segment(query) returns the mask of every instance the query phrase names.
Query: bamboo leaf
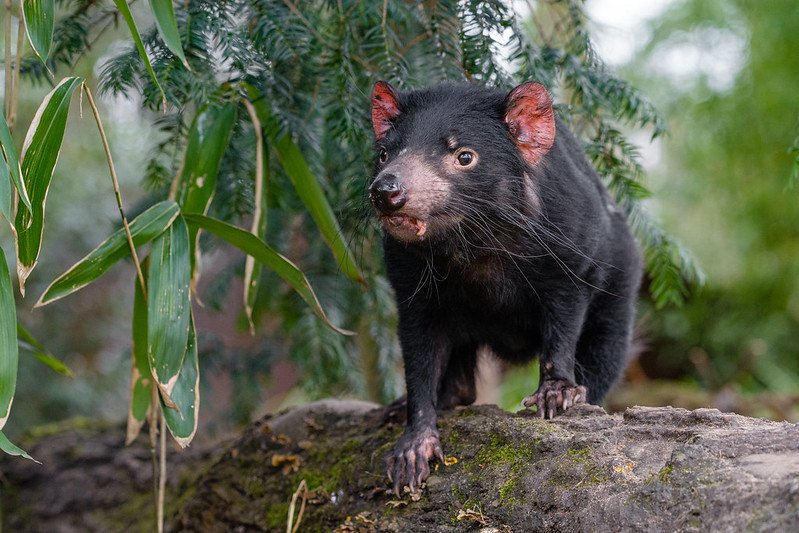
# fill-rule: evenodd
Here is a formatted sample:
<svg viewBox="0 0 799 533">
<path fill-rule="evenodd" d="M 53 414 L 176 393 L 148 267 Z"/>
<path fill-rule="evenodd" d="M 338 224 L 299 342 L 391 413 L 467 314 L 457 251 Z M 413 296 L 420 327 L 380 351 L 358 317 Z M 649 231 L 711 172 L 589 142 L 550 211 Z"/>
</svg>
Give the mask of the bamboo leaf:
<svg viewBox="0 0 799 533">
<path fill-rule="evenodd" d="M 197 428 L 200 396 L 199 391 L 199 375 L 198 352 L 196 340 L 196 332 L 193 320 L 191 318 L 188 339 L 183 365 L 180 371 L 174 388 L 170 394 L 176 408 L 172 409 L 162 404 L 162 409 L 167 426 L 178 444 L 184 449 L 191 443 Z"/>
<path fill-rule="evenodd" d="M 66 365 L 52 355 L 43 344 L 38 341 L 22 324 L 18 322 L 17 327 L 18 345 L 31 353 L 44 364 L 56 372 L 68 377 L 72 377 L 72 372 Z"/>
<path fill-rule="evenodd" d="M 176 198 L 183 214 L 192 213 L 205 214 L 213 198 L 216 186 L 217 178 L 223 155 L 228 145 L 236 115 L 236 108 L 232 103 L 221 105 L 207 104 L 197 112 L 190 129 L 182 169 L 173 186 L 172 197 Z M 191 249 L 193 280 L 195 283 L 199 275 L 198 229 L 190 228 L 189 236 Z"/>
<path fill-rule="evenodd" d="M 10 455 L 15 456 L 20 456 L 27 459 L 31 460 L 39 464 L 42 464 L 33 458 L 23 450 L 12 443 L 10 441 L 1 430 L 0 433 L 0 450 Z"/>
<path fill-rule="evenodd" d="M 18 347 L 16 329 L 16 312 L 11 277 L 3 250 L 0 247 L 0 431 L 7 422 L 14 396 L 16 383 L 18 362 Z"/>
<path fill-rule="evenodd" d="M 162 397 L 171 406 L 170 396 L 182 367 L 189 334 L 190 308 L 189 292 L 190 274 L 189 238 L 187 228 L 183 218 L 178 216 L 168 230 L 153 241 L 151 252 L 148 283 L 147 318 L 147 352 L 152 374 L 156 377 Z"/>
<path fill-rule="evenodd" d="M 172 53 L 179 58 L 186 68 L 191 70 L 185 56 L 182 46 L 176 19 L 172 0 L 150 0 L 150 5 L 158 31 L 167 46 Z"/>
<path fill-rule="evenodd" d="M 12 216 L 13 204 L 13 198 L 11 186 L 11 178 L 9 168 L 6 161 L 0 156 L 0 212 L 9 223 L 13 220 Z"/>
<path fill-rule="evenodd" d="M 231 134 L 237 111 L 232 103 L 221 105 L 208 104 L 202 107 L 197 113 L 192 123 L 188 136 L 188 141 L 181 172 L 175 184 L 175 197 L 183 213 L 196 213 L 205 214 L 214 195 L 218 171 Z"/>
<path fill-rule="evenodd" d="M 132 361 L 131 384 L 131 399 L 127 422 L 126 445 L 130 445 L 137 437 L 146 419 L 152 400 L 152 395 L 151 391 L 153 383 L 147 351 L 148 340 L 147 329 L 147 302 L 141 285 L 138 280 L 135 282 L 132 331 L 132 346 L 131 355 Z M 142 268 L 146 273 L 149 269 L 149 257 L 142 262 Z"/>
<path fill-rule="evenodd" d="M 23 204 L 29 212 L 31 209 L 31 205 L 25 185 L 22 178 L 22 173 L 19 161 L 11 133 L 5 118 L 0 112 L 0 149 L 7 165 L 12 180 L 17 190 Z M 10 216 L 6 218 L 10 223 L 13 219 Z"/>
<path fill-rule="evenodd" d="M 63 139 L 71 97 L 74 91 L 83 80 L 77 77 L 65 78 L 47 95 L 37 111 L 30 125 L 23 145 L 21 170 L 24 184 L 29 194 L 32 209 L 29 211 L 21 209 L 17 212 L 14 223 L 16 231 L 17 257 L 17 270 L 21 291 L 23 295 L 25 281 L 36 264 L 40 250 L 44 221 L 45 201 Z"/>
<path fill-rule="evenodd" d="M 54 29 L 54 18 L 55 4 L 54 0 L 23 0 L 22 5 L 23 16 L 30 44 L 39 59 L 46 66 L 46 60 L 48 57 L 52 46 Z"/>
<path fill-rule="evenodd" d="M 296 291 L 311 308 L 330 328 L 344 335 L 353 335 L 354 333 L 337 327 L 328 319 L 306 277 L 302 271 L 289 260 L 274 250 L 256 236 L 246 231 L 216 219 L 200 215 L 184 215 L 187 224 L 206 230 L 223 239 L 270 268 Z"/>
<path fill-rule="evenodd" d="M 72 293 L 84 287 L 99 277 L 119 260 L 130 255 L 130 251 L 124 228 L 120 228 L 96 248 L 53 282 L 44 292 L 37 303 L 36 307 L 48 304 Z M 168 200 L 154 205 L 135 218 L 129 225 L 134 244 L 138 246 L 148 243 L 163 233 L 173 222 L 179 214 L 179 208 L 175 202 Z"/>
<path fill-rule="evenodd" d="M 281 134 L 276 122 L 271 116 L 271 112 L 267 102 L 254 87 L 245 84 L 245 88 L 261 122 L 267 131 L 270 141 L 285 171 L 301 200 L 312 217 L 338 262 L 343 273 L 353 280 L 363 283 L 364 279 L 358 267 L 354 262 L 353 255 L 343 238 L 341 229 L 318 181 L 311 171 L 300 149 L 288 134 Z"/>
<path fill-rule="evenodd" d="M 164 111 L 166 107 L 166 95 L 156 76 L 148 57 L 134 19 L 126 0 L 113 0 L 125 20 L 128 26 L 140 56 L 153 82 L 161 93 Z"/>
</svg>

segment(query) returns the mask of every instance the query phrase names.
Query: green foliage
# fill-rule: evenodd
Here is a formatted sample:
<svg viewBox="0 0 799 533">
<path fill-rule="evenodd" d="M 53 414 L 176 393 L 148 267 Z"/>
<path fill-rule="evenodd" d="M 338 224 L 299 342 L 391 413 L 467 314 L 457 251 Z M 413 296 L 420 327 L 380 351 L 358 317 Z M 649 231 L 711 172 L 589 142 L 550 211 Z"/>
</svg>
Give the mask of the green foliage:
<svg viewBox="0 0 799 533">
<path fill-rule="evenodd" d="M 121 259 L 130 255 L 125 230 L 120 228 L 99 245 L 94 250 L 51 283 L 37 302 L 37 306 L 45 305 L 81 289 L 99 277 Z M 175 202 L 166 200 L 149 208 L 130 223 L 129 229 L 134 244 L 140 246 L 148 243 L 164 232 L 173 222 L 179 213 L 179 207 Z"/>
<path fill-rule="evenodd" d="M 680 302 L 699 273 L 683 248 L 649 218 L 641 203 L 647 196 L 636 149 L 621 130 L 647 129 L 655 138 L 664 132 L 663 119 L 639 92 L 604 68 L 592 50 L 581 0 L 564 0 L 538 3 L 529 20 L 521 20 L 505 1 L 369 2 L 362 0 L 287 2 L 280 0 L 197 0 L 173 5 L 176 28 L 164 29 L 163 19 L 151 28 L 131 28 L 134 42 L 100 66 L 99 86 L 106 93 L 140 99 L 145 108 L 158 113 L 153 125 L 164 134 L 142 176 L 155 198 L 166 196 L 173 176 L 186 171 L 184 154 L 192 145 L 192 124 L 209 105 L 240 109 L 242 99 L 250 99 L 257 109 L 266 150 L 274 153 L 264 158 L 269 181 L 265 241 L 289 257 L 308 275 L 332 323 L 352 325 L 362 336 L 350 340 L 321 325 L 311 308 L 275 281 L 275 273 L 264 272 L 255 315 L 278 314 L 311 393 L 319 396 L 335 390 L 350 390 L 382 401 L 396 395 L 397 344 L 393 333 L 396 318 L 390 290 L 381 272 L 381 250 L 363 192 L 373 159 L 368 96 L 374 81 L 381 78 L 405 89 L 448 79 L 466 80 L 509 88 L 525 79 L 545 82 L 560 103 L 557 110 L 579 135 L 614 195 L 627 211 L 645 248 L 653 298 L 657 303 Z M 215 195 L 209 195 L 208 216 L 238 224 L 254 210 L 255 130 L 249 116 L 241 109 L 235 114 L 231 131 L 216 172 Z M 70 69 L 116 17 L 103 1 L 65 0 L 47 65 L 53 70 Z M 39 65 L 26 60 L 22 74 L 42 82 L 47 76 Z M 234 238 L 262 252 L 261 239 Z M 342 274 L 364 279 L 367 289 L 344 281 Z M 200 249 L 215 245 L 216 239 L 202 239 Z M 207 224 L 204 218 L 187 215 L 188 222 Z M 124 3 L 116 2 L 130 24 Z M 325 238 L 317 238 L 313 224 Z"/>
<path fill-rule="evenodd" d="M 35 266 L 40 252 L 44 227 L 45 202 L 58 156 L 60 152 L 65 130 L 68 111 L 73 92 L 82 82 L 82 78 L 70 77 L 62 80 L 48 95 L 39 108 L 29 128 L 21 154 L 21 174 L 32 205 L 31 211 L 19 209 L 14 220 L 17 243 L 17 271 L 22 294 L 26 279 Z"/>
<path fill-rule="evenodd" d="M 789 180 L 789 187 L 794 188 L 799 180 L 799 136 L 797 136 L 793 144 L 789 149 L 788 153 L 794 157 L 791 169 Z"/>
<path fill-rule="evenodd" d="M 767 10 L 745 0 L 688 0 L 678 3 L 652 23 L 651 39 L 629 67 L 629 76 L 646 89 L 670 113 L 671 135 L 663 141 L 663 162 L 652 176 L 660 213 L 671 232 L 687 243 L 708 271 L 706 287 L 694 295 L 682 309 L 671 308 L 652 314 L 647 333 L 653 348 L 649 366 L 669 376 L 691 374 L 710 390 L 732 389 L 796 392 L 799 375 L 796 341 L 799 332 L 799 245 L 796 237 L 799 224 L 796 189 L 786 189 L 786 174 L 799 174 L 799 139 L 786 151 L 796 133 L 796 111 L 799 107 L 799 57 L 798 10 L 791 0 L 772 1 Z M 712 42 L 713 69 L 674 74 L 663 68 L 663 58 L 677 51 L 687 57 L 697 52 L 704 55 Z M 722 83 L 713 78 L 723 72 Z"/>
<path fill-rule="evenodd" d="M 55 4 L 54 0 L 26 0 L 21 2 L 25 25 L 30 43 L 34 51 L 40 60 L 44 63 L 49 55 L 53 39 L 55 16 Z"/>
</svg>

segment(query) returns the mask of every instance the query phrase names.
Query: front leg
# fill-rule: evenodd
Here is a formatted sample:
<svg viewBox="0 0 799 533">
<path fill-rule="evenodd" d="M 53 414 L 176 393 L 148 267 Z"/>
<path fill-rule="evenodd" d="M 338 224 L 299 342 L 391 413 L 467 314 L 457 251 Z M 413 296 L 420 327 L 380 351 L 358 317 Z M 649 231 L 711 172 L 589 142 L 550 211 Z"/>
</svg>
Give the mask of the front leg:
<svg viewBox="0 0 799 533">
<path fill-rule="evenodd" d="M 575 353 L 588 305 L 586 299 L 570 295 L 559 300 L 571 305 L 552 306 L 545 313 L 542 326 L 542 336 L 543 344 L 540 358 L 539 387 L 535 393 L 525 398 L 522 403 L 526 407 L 536 406 L 538 416 L 542 418 L 553 418 L 557 412 L 563 412 L 575 404 L 586 402 L 588 391 L 584 385 L 578 385 L 575 380 Z"/>
<path fill-rule="evenodd" d="M 436 402 L 438 383 L 449 356 L 450 347 L 446 337 L 430 330 L 418 316 L 407 318 L 400 313 L 399 335 L 403 354 L 407 395 L 407 423 L 403 434 L 386 458 L 387 473 L 394 486 L 395 493 L 399 496 L 402 488 L 407 485 L 414 492 L 430 474 L 429 461 L 437 457 L 442 463 L 444 458 L 437 429 Z"/>
</svg>

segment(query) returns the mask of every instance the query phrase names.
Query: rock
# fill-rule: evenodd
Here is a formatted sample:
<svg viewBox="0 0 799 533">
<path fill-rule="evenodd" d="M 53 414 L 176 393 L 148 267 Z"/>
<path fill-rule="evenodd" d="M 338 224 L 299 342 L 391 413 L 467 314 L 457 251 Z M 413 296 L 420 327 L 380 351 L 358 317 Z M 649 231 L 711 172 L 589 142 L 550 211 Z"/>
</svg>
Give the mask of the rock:
<svg viewBox="0 0 799 533">
<path fill-rule="evenodd" d="M 611 416 L 596 406 L 579 405 L 555 420 L 543 421 L 526 412 L 511 414 L 492 406 L 479 406 L 440 415 L 441 440 L 450 466 L 440 466 L 430 479 L 423 493 L 398 499 L 389 493 L 382 458 L 403 430 L 401 423 L 385 421 L 374 404 L 323 400 L 253 423 L 236 442 L 212 455 L 205 453 L 178 461 L 182 481 L 173 484 L 169 531 L 285 531 L 294 494 L 293 524 L 305 502 L 298 531 L 487 531 L 799 531 L 799 426 L 755 419 L 713 410 L 635 407 Z M 49 501 L 54 493 L 65 490 L 56 472 L 52 484 L 32 483 L 26 472 L 39 466 L 18 460 L 9 472 L 7 458 L 0 464 L 19 502 Z M 103 511 L 94 506 L 86 530 L 99 530 L 102 514 L 118 516 L 131 499 L 142 498 L 143 482 L 136 482 L 127 503 L 108 500 Z M 128 528 L 148 530 L 153 521 L 144 511 Z M 22 510 L 9 509 L 3 500 L 4 524 L 14 524 Z M 78 466 L 88 480 L 100 465 L 86 460 Z M 37 524 L 42 510 L 27 503 L 28 524 Z M 128 478 L 146 477 L 147 462 L 143 471 Z M 120 447 L 113 452 L 123 457 L 127 452 Z"/>
</svg>

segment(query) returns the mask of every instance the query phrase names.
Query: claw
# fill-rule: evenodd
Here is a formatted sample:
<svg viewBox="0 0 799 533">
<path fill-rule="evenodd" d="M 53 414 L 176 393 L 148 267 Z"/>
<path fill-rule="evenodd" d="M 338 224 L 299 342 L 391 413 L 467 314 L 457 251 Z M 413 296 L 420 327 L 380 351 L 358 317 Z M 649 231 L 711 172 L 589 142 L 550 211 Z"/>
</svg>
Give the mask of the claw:
<svg viewBox="0 0 799 533">
<path fill-rule="evenodd" d="M 386 458 L 386 470 L 389 480 L 393 485 L 393 490 L 398 499 L 401 495 L 403 487 L 408 487 L 412 493 L 418 491 L 431 472 L 429 464 L 430 460 L 437 459 L 444 463 L 444 455 L 439 440 L 437 431 L 433 428 L 426 428 L 419 431 L 405 433 L 400 439 L 392 451 Z"/>
<path fill-rule="evenodd" d="M 577 386 L 571 384 L 564 380 L 558 379 L 544 379 L 535 393 L 523 399 L 522 404 L 526 407 L 536 407 L 536 413 L 539 418 L 545 418 L 550 419 L 555 417 L 557 413 L 565 411 L 578 403 L 584 403 L 587 397 L 587 388 L 581 385 Z"/>
<path fill-rule="evenodd" d="M 394 457 L 390 455 L 387 459 L 387 475 L 389 479 L 389 480 L 392 484 L 394 481 L 394 477 L 392 471 L 394 467 L 395 461 Z"/>
</svg>

